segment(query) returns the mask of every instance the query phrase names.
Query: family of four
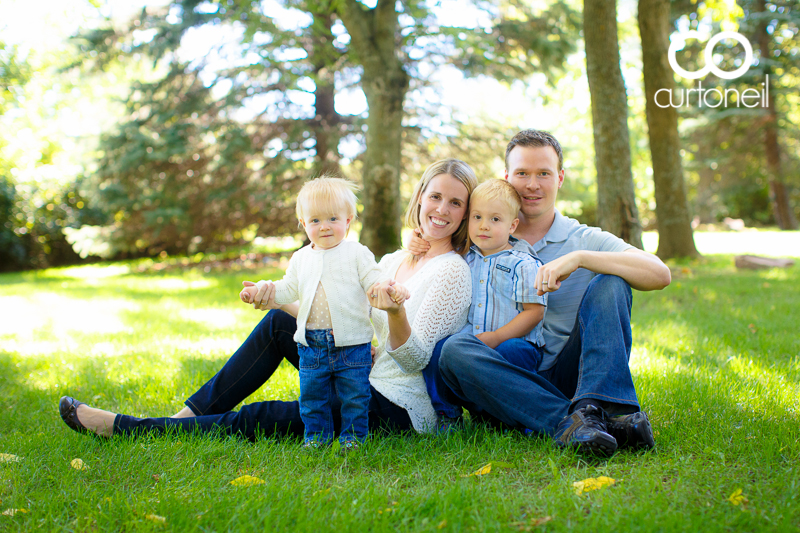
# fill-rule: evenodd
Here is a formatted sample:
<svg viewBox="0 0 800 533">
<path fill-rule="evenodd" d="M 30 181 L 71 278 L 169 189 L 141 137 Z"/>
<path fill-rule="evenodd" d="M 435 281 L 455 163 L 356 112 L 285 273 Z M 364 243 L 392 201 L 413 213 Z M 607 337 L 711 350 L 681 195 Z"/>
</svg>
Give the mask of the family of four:
<svg viewBox="0 0 800 533">
<path fill-rule="evenodd" d="M 408 249 L 385 255 L 378 264 L 364 246 L 344 239 L 356 214 L 353 185 L 339 178 L 321 177 L 307 183 L 298 196 L 297 215 L 311 243 L 294 254 L 282 281 L 245 282 L 240 298 L 258 309 L 272 309 L 213 378 L 186 400 L 184 408 L 173 417 L 141 418 L 96 409 L 70 397 L 60 399 L 60 415 L 70 428 L 103 436 L 164 432 L 170 428 L 238 435 L 252 440 L 260 435 L 302 435 L 306 447 L 316 447 L 338 436 L 344 449 L 356 448 L 371 431 L 448 431 L 458 424 L 464 407 L 474 419 L 551 437 L 556 445 L 610 456 L 619 448 L 653 448 L 652 428 L 639 404 L 628 364 L 631 348 L 631 290 L 657 290 L 670 284 L 670 271 L 657 257 L 635 248 L 611 234 L 562 216 L 554 206 L 565 176 L 561 146 L 550 133 L 525 129 L 510 139 L 505 156 L 505 180 L 489 180 L 480 185 L 471 167 L 453 158 L 431 164 L 417 183 L 406 213 L 406 224 L 416 232 Z M 231 410 L 266 382 L 284 359 L 300 371 L 300 402 L 266 401 L 244 405 L 238 412 Z M 374 330 L 378 346 L 371 347 Z"/>
</svg>

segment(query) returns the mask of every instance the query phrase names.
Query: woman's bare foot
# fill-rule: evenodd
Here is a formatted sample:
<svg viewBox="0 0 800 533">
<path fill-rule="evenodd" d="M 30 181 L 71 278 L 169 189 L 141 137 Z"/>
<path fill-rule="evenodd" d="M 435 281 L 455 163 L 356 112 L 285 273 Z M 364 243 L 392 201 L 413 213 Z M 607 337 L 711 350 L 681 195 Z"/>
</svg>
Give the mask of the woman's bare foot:
<svg viewBox="0 0 800 533">
<path fill-rule="evenodd" d="M 194 417 L 196 416 L 194 412 L 187 406 L 180 411 L 171 417 L 172 418 L 189 418 Z"/>
<path fill-rule="evenodd" d="M 86 429 L 103 437 L 111 437 L 113 433 L 113 425 L 117 414 L 107 411 L 90 407 L 87 405 L 83 404 L 78 406 L 75 412 L 78 420 Z"/>
</svg>

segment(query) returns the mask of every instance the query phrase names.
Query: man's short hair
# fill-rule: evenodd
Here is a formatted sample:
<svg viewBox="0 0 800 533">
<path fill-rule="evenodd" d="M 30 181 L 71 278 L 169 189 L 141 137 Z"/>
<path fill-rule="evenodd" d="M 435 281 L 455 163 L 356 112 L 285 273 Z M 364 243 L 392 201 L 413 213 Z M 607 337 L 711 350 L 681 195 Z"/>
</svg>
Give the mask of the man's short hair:
<svg viewBox="0 0 800 533">
<path fill-rule="evenodd" d="M 471 203 L 478 199 L 482 199 L 488 201 L 499 201 L 508 211 L 513 219 L 517 218 L 522 204 L 521 197 L 514 187 L 507 181 L 503 179 L 491 179 L 479 185 L 472 193 L 470 199 Z"/>
<path fill-rule="evenodd" d="M 563 166 L 563 155 L 560 143 L 549 133 L 541 130 L 527 129 L 519 132 L 514 136 L 508 144 L 505 155 L 505 165 L 508 170 L 508 157 L 513 148 L 517 146 L 530 147 L 542 147 L 549 146 L 554 149 L 558 157 L 558 171 L 561 171 Z"/>
</svg>

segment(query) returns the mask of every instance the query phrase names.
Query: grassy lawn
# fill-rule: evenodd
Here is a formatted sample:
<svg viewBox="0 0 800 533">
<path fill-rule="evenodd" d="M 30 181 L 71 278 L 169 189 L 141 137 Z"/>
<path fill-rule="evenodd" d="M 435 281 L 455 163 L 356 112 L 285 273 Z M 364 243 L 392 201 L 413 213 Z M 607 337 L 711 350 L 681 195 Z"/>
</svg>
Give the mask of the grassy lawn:
<svg viewBox="0 0 800 533">
<path fill-rule="evenodd" d="M 550 441 L 473 426 L 447 437 L 409 435 L 377 436 L 358 452 L 343 456 L 331 450 L 305 454 L 295 440 L 264 439 L 256 443 L 179 434 L 158 438 L 98 440 L 74 433 L 59 420 L 57 399 L 65 393 L 102 408 L 138 415 L 169 415 L 218 369 L 262 316 L 237 300 L 241 280 L 280 276 L 272 269 L 224 273 L 183 270 L 135 274 L 127 263 L 0 275 L 0 453 L 17 455 L 21 460 L 0 463 L 0 511 L 24 509 L 0 514 L 0 531 L 277 531 L 315 530 L 362 531 L 673 531 L 787 531 L 800 529 L 800 344 L 797 303 L 800 299 L 800 268 L 737 273 L 731 256 L 719 255 L 675 265 L 673 285 L 658 293 L 635 293 L 633 370 L 642 405 L 651 415 L 658 447 L 654 452 L 621 453 L 601 462 L 551 448 Z M 286 366 L 248 401 L 297 398 L 296 372 Z M 601 476 L 615 478 L 616 485 L 577 496 L 573 482 Z M 487 475 L 464 477 L 490 462 L 507 462 L 511 468 L 494 467 Z M 258 476 L 264 483 L 248 487 L 230 485 L 242 475 Z M 88 468 L 78 471 L 69 465 L 79 457 Z M 739 489 L 745 500 L 730 497 Z"/>
</svg>

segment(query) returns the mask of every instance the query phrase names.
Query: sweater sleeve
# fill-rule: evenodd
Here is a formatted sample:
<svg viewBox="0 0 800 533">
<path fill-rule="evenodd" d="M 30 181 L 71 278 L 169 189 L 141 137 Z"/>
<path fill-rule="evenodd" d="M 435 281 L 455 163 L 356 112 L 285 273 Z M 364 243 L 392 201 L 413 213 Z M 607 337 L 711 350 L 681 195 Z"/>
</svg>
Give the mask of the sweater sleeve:
<svg viewBox="0 0 800 533">
<path fill-rule="evenodd" d="M 299 300 L 299 282 L 297 270 L 300 259 L 298 257 L 303 252 L 301 250 L 292 255 L 284 277 L 282 280 L 275 281 L 276 291 L 275 302 L 281 305 L 291 303 Z"/>
<path fill-rule="evenodd" d="M 365 292 L 374 284 L 387 278 L 376 262 L 373 253 L 365 246 L 361 246 L 358 252 L 358 260 L 357 262 L 359 279 L 361 286 Z"/>
<path fill-rule="evenodd" d="M 436 343 L 447 336 L 457 333 L 464 324 L 471 299 L 471 281 L 469 268 L 464 261 L 459 258 L 441 266 L 427 290 L 411 325 L 411 334 L 408 339 L 402 346 L 388 352 L 402 370 L 407 373 L 420 371 L 427 366 Z"/>
</svg>

